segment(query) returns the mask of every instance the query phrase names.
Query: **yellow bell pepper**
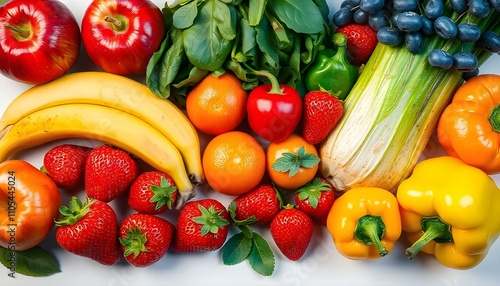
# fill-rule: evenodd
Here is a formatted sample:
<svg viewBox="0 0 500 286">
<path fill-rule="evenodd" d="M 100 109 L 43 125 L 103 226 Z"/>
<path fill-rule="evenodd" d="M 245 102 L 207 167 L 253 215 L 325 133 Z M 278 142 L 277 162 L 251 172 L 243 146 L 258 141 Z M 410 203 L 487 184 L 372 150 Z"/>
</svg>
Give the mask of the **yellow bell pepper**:
<svg viewBox="0 0 500 286">
<path fill-rule="evenodd" d="M 391 252 L 402 231 L 399 209 L 397 200 L 394 194 L 384 189 L 373 187 L 357 187 L 349 190 L 336 199 L 329 213 L 327 220 L 327 227 L 332 236 L 335 245 L 338 251 L 344 256 L 351 259 L 374 259 L 382 257 Z"/>
<path fill-rule="evenodd" d="M 406 249 L 406 257 L 412 260 L 420 251 L 433 255 L 442 264 L 448 267 L 458 269 L 466 269 L 474 267 L 484 259 L 491 245 L 498 237 L 500 233 L 500 191 L 492 178 L 478 168 L 468 165 L 459 159 L 447 156 L 423 160 L 416 165 L 411 176 L 400 184 L 397 191 L 397 197 L 400 207 L 402 225 L 403 231 L 412 245 Z"/>
</svg>

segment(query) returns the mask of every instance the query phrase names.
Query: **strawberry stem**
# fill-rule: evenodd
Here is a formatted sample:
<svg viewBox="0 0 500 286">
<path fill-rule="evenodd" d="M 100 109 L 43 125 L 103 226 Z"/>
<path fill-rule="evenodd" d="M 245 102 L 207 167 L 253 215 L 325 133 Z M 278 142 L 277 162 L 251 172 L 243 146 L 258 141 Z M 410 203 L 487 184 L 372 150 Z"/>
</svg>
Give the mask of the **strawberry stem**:
<svg viewBox="0 0 500 286">
<path fill-rule="evenodd" d="M 95 200 L 87 198 L 84 204 L 80 199 L 74 196 L 70 198 L 68 206 L 60 206 L 59 211 L 63 217 L 60 219 L 55 221 L 55 226 L 65 226 L 72 225 L 79 221 L 82 218 L 90 211 L 90 207 Z"/>
<path fill-rule="evenodd" d="M 201 228 L 202 235 L 206 235 L 210 233 L 217 234 L 219 228 L 230 224 L 229 221 L 221 217 L 222 210 L 216 211 L 214 206 L 212 204 L 208 209 L 201 205 L 198 206 L 202 216 L 195 217 L 192 219 L 194 222 L 202 225 L 202 230 Z"/>
<path fill-rule="evenodd" d="M 141 252 L 145 252 L 149 251 L 145 245 L 147 241 L 146 234 L 142 233 L 139 227 L 135 226 L 137 227 L 132 227 L 126 232 L 126 236 L 123 238 L 119 238 L 120 243 L 125 247 L 124 255 L 125 257 L 133 254 L 135 259 Z"/>
<path fill-rule="evenodd" d="M 174 202 L 173 194 L 177 191 L 177 187 L 169 183 L 166 178 L 162 176 L 161 179 L 160 186 L 156 186 L 152 185 L 150 189 L 154 194 L 150 201 L 151 203 L 155 203 L 155 210 L 160 210 L 165 204 L 168 209 L 172 209 L 172 205 Z"/>
</svg>

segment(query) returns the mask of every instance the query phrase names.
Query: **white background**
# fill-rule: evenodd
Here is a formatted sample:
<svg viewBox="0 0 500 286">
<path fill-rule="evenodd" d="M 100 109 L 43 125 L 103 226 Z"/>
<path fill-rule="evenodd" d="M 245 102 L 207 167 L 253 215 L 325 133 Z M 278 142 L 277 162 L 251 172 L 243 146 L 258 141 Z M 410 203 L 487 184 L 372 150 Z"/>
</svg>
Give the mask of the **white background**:
<svg viewBox="0 0 500 286">
<path fill-rule="evenodd" d="M 263 277 L 255 273 L 246 262 L 233 266 L 226 266 L 222 264 L 219 251 L 208 253 L 180 254 L 170 252 L 159 262 L 147 268 L 135 268 L 129 265 L 122 259 L 120 263 L 111 267 L 101 265 L 89 259 L 73 255 L 61 249 L 56 243 L 53 232 L 41 245 L 56 257 L 62 272 L 48 277 L 34 278 L 17 275 L 15 279 L 9 278 L 7 269 L 0 267 L 0 285 L 119 285 L 123 286 L 140 285 L 235 285 L 386 285 L 440 285 L 447 286 L 470 285 L 498 285 L 500 278 L 499 264 L 500 260 L 500 241 L 493 245 L 488 255 L 480 265 L 470 270 L 455 270 L 444 267 L 431 256 L 421 254 L 411 261 L 404 258 L 404 245 L 400 241 L 389 255 L 381 259 L 370 261 L 355 261 L 347 259 L 340 255 L 333 245 L 331 238 L 325 227 L 317 227 L 312 242 L 303 258 L 297 262 L 292 262 L 283 257 L 272 241 L 268 231 L 265 227 L 256 229 L 268 239 L 276 257 L 276 267 L 272 277 Z M 30 86 L 10 80 L 0 75 L 0 114 L 2 114 L 11 100 Z M 60 141 L 32 149 L 21 154 L 17 157 L 29 161 L 36 166 L 41 166 L 43 153 L 56 144 L 60 144 Z M 69 6 L 80 22 L 89 0 L 67 0 L 61 1 Z M 495 55 L 481 67 L 481 73 L 498 73 L 499 56 Z M 227 206 L 232 198 L 220 196 L 207 189 L 198 189 L 198 198 L 209 196 L 219 199 Z M 96 69 L 82 51 L 79 63 L 72 71 Z M 331 10 L 337 10 L 340 1 L 329 1 Z M 116 205 L 126 203 L 122 198 L 112 203 L 116 210 Z M 78 143 L 94 146 L 98 142 L 80 141 Z M 176 213 L 172 213 L 164 216 L 174 222 Z M 155 4 L 162 8 L 165 1 L 154 0 Z M 69 199 L 65 195 L 64 204 Z M 119 217 L 125 215 L 118 212 Z"/>
</svg>

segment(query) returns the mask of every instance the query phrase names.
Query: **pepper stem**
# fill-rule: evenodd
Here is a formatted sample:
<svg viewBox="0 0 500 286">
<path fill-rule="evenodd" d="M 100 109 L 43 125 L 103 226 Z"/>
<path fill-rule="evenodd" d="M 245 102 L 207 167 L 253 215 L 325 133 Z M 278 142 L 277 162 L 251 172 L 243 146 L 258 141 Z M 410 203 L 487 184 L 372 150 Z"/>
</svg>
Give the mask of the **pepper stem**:
<svg viewBox="0 0 500 286">
<path fill-rule="evenodd" d="M 490 124 L 491 124 L 494 131 L 496 132 L 500 132 L 500 105 L 497 105 L 496 107 L 491 110 L 489 117 Z"/>
<path fill-rule="evenodd" d="M 422 229 L 424 232 L 422 236 L 418 240 L 413 243 L 414 244 L 405 250 L 405 256 L 409 259 L 413 259 L 423 247 L 433 240 L 439 243 L 448 243 L 453 241 L 450 226 L 444 222 L 438 217 L 426 217 L 421 220 Z"/>
<path fill-rule="evenodd" d="M 246 67 L 249 73 L 259 76 L 263 76 L 267 78 L 270 81 L 271 85 L 271 90 L 268 92 L 271 94 L 283 94 L 283 92 L 277 79 L 272 73 L 266 70 L 256 70 L 246 64 L 244 64 Z"/>
<path fill-rule="evenodd" d="M 360 218 L 359 218 L 354 232 L 356 239 L 362 242 L 366 245 L 374 245 L 378 252 L 380 256 L 384 256 L 388 254 L 388 250 L 382 245 L 381 240 L 385 233 L 385 224 L 380 216 L 373 216 L 368 214 Z"/>
</svg>

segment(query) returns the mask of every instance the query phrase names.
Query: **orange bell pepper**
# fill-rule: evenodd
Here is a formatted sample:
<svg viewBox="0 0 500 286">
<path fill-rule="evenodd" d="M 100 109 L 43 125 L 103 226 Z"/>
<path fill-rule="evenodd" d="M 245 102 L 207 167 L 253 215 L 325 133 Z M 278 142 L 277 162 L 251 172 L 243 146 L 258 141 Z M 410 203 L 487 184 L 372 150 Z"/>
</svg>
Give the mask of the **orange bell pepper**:
<svg viewBox="0 0 500 286">
<path fill-rule="evenodd" d="M 394 194 L 384 189 L 373 187 L 357 187 L 349 190 L 336 199 L 329 213 L 327 220 L 327 227 L 331 234 L 335 245 L 340 254 L 348 258 L 357 260 L 364 259 L 373 259 L 380 258 L 390 253 L 402 233 L 402 229 L 398 202 Z"/>
<path fill-rule="evenodd" d="M 457 89 L 450 104 L 444 110 L 439 120 L 437 128 L 437 134 L 438 140 L 445 152 L 449 155 L 460 159 L 470 165 L 478 168 L 489 174 L 500 173 L 500 75 L 486 74 L 473 77 Z"/>
<path fill-rule="evenodd" d="M 0 163 L 0 246 L 10 250 L 24 250 L 32 247 L 40 243 L 51 231 L 61 203 L 61 195 L 55 183 L 44 173 L 27 162 L 20 160 L 8 160 Z"/>
</svg>

